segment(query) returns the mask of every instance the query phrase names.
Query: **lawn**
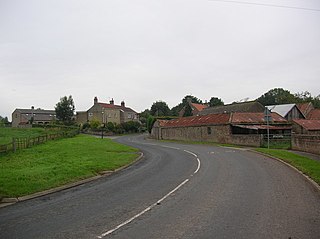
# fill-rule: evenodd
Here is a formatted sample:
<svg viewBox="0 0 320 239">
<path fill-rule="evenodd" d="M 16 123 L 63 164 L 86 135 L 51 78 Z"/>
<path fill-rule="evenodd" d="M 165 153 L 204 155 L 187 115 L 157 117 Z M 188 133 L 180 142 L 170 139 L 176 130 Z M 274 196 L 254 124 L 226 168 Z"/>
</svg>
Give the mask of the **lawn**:
<svg viewBox="0 0 320 239">
<path fill-rule="evenodd" d="M 101 139 L 90 136 L 83 135 L 79 135 L 73 138 L 68 138 L 57 141 L 50 141 L 45 144 L 22 150 L 15 153 L 10 153 L 0 156 L 0 197 L 16 197 L 30 194 L 59 186 L 96 175 L 102 171 L 113 170 L 133 162 L 138 156 L 137 149 L 119 144 L 109 139 Z"/>
<path fill-rule="evenodd" d="M 26 129 L 18 128 L 14 128 L 0 127 L 0 145 L 3 144 L 7 144 L 12 142 L 12 138 L 27 137 L 35 137 L 46 134 L 55 132 L 57 132 L 51 129 L 50 130 L 42 128 L 24 128 Z"/>
<path fill-rule="evenodd" d="M 320 185 L 320 162 L 315 160 L 310 159 L 310 158 L 295 154 L 286 150 L 272 149 L 267 149 L 259 148 L 254 150 L 264 153 L 275 157 L 281 159 L 286 162 L 290 164 L 301 171 L 302 172 L 307 175 Z"/>
</svg>

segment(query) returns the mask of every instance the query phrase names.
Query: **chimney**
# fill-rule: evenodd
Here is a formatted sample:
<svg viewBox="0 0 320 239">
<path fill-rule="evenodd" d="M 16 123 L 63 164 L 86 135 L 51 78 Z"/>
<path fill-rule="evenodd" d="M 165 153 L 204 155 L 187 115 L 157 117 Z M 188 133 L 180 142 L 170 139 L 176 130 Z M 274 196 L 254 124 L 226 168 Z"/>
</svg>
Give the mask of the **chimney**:
<svg viewBox="0 0 320 239">
<path fill-rule="evenodd" d="M 98 98 L 96 97 L 94 97 L 94 104 L 97 104 L 98 102 Z"/>
<path fill-rule="evenodd" d="M 113 105 L 114 105 L 114 101 L 113 98 L 110 100 L 110 104 Z"/>
<path fill-rule="evenodd" d="M 31 109 L 34 110 L 34 106 L 31 106 Z"/>
<path fill-rule="evenodd" d="M 121 103 L 121 107 L 125 107 L 125 102 L 123 100 Z"/>
</svg>

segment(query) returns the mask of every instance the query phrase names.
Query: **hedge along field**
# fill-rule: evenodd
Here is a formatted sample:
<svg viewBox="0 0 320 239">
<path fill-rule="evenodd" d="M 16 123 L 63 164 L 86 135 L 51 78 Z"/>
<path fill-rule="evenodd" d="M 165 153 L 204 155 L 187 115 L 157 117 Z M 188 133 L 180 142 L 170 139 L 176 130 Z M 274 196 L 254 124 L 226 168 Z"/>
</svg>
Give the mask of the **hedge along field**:
<svg viewBox="0 0 320 239">
<path fill-rule="evenodd" d="M 10 153 L 0 156 L 0 197 L 16 197 L 30 194 L 59 186 L 96 175 L 102 171 L 113 170 L 133 162 L 138 156 L 138 150 L 131 147 L 119 144 L 109 139 L 101 139 L 90 136 L 83 135 L 79 135 L 73 138 L 62 139 L 58 141 L 51 141 L 47 143 L 19 151 L 15 153 Z"/>
</svg>

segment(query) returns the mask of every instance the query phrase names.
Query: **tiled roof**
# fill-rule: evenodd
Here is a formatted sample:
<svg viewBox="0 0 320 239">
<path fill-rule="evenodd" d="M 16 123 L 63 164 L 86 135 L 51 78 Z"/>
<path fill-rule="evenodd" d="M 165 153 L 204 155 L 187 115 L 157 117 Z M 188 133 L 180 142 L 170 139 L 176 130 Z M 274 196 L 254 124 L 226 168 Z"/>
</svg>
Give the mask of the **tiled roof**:
<svg viewBox="0 0 320 239">
<path fill-rule="evenodd" d="M 217 125 L 228 124 L 229 122 L 230 114 L 211 114 L 213 115 L 199 116 L 183 117 L 178 119 L 170 120 L 161 120 L 159 123 L 161 127 L 181 127 L 196 126 L 213 125 Z"/>
<path fill-rule="evenodd" d="M 320 109 L 313 109 L 308 115 L 307 119 L 312 120 L 320 120 Z"/>
<path fill-rule="evenodd" d="M 320 120 L 312 120 L 300 119 L 296 119 L 292 121 L 296 122 L 295 123 L 301 126 L 307 130 L 313 131 L 314 130 L 320 130 Z"/>
<path fill-rule="evenodd" d="M 206 108 L 207 108 L 207 106 L 202 104 L 191 103 L 194 108 L 198 111 L 200 112 L 201 111 Z"/>
<path fill-rule="evenodd" d="M 254 124 L 259 123 L 265 123 L 265 117 L 264 113 L 247 113 L 235 112 L 237 113 L 232 113 L 231 122 L 233 124 L 245 123 L 246 124 L 250 123 Z M 270 114 L 272 119 L 271 121 L 274 123 L 287 123 L 287 120 L 276 113 L 272 113 Z"/>
<path fill-rule="evenodd" d="M 56 110 L 51 110 L 35 109 L 16 109 L 16 111 L 18 111 L 23 114 L 33 114 L 31 113 L 38 114 L 56 114 L 55 111 Z"/>
<path fill-rule="evenodd" d="M 103 103 L 97 103 L 100 105 L 105 108 L 112 109 L 118 109 L 122 110 L 126 112 L 136 113 L 138 112 L 136 112 L 130 108 L 129 107 L 125 107 L 118 105 Z"/>
<path fill-rule="evenodd" d="M 250 102 L 235 103 L 221 106 L 209 107 L 205 109 L 200 112 L 200 115 L 204 115 L 220 113 L 224 113 L 241 112 L 264 112 L 264 107 L 261 103 L 254 101 L 248 101 Z"/>
</svg>

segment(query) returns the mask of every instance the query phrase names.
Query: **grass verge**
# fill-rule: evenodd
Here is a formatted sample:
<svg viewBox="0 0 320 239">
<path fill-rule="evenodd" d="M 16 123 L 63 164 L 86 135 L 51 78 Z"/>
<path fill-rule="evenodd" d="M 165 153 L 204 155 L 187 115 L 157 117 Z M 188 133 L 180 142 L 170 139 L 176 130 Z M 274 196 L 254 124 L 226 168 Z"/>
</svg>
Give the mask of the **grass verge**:
<svg viewBox="0 0 320 239">
<path fill-rule="evenodd" d="M 109 139 L 100 139 L 84 135 L 79 135 L 73 138 L 62 139 L 58 141 L 53 141 L 31 148 L 25 149 L 15 153 L 9 153 L 0 157 L 0 197 L 15 197 L 27 195 L 73 182 L 96 175 L 100 172 L 109 170 L 113 170 L 133 162 L 137 157 L 137 149 L 127 146 L 119 144 Z"/>
<path fill-rule="evenodd" d="M 293 166 L 311 178 L 318 184 L 320 185 L 320 162 L 315 160 L 313 160 L 307 157 L 295 154 L 296 153 L 288 152 L 287 150 L 269 149 L 259 148 L 257 149 L 253 149 L 255 150 L 262 153 L 281 159 L 286 162 Z"/>
</svg>

